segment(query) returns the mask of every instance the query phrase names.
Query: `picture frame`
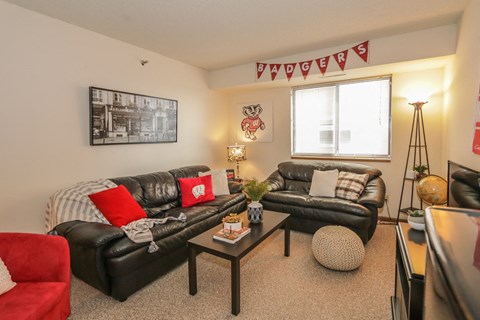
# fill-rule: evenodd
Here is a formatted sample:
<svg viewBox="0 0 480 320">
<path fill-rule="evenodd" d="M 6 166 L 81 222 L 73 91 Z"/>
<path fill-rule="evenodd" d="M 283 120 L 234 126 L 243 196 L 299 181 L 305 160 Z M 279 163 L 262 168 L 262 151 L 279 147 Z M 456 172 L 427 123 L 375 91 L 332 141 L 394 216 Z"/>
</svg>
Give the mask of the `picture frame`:
<svg viewBox="0 0 480 320">
<path fill-rule="evenodd" d="M 89 87 L 90 113 L 90 145 L 94 146 L 103 145 L 134 144 L 159 143 L 172 143 L 177 142 L 178 108 L 178 101 L 176 100 L 132 93 L 116 90 L 94 87 Z"/>
</svg>

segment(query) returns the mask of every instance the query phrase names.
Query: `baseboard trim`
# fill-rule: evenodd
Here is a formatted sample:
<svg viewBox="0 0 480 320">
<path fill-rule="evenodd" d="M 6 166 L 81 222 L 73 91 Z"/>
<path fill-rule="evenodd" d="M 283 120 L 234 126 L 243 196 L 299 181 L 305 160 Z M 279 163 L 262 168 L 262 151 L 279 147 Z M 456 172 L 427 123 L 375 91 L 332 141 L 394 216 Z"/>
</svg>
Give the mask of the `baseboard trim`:
<svg viewBox="0 0 480 320">
<path fill-rule="evenodd" d="M 396 218 L 387 217 L 379 216 L 378 219 L 378 224 L 389 224 L 391 223 L 396 224 Z M 399 222 L 407 222 L 407 220 L 403 218 L 401 218 L 400 217 Z"/>
</svg>

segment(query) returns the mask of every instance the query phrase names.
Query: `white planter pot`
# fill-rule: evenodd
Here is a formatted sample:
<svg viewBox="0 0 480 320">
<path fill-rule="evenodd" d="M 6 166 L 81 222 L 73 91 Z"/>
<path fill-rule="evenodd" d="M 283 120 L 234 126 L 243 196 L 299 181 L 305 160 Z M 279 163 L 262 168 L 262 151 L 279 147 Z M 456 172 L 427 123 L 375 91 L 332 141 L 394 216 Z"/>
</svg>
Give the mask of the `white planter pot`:
<svg viewBox="0 0 480 320">
<path fill-rule="evenodd" d="M 408 222 L 412 228 L 419 231 L 423 231 L 425 229 L 425 225 L 424 216 L 418 217 L 413 217 L 409 215 L 407 219 Z"/>
<path fill-rule="evenodd" d="M 230 230 L 234 231 L 238 230 L 242 228 L 242 221 L 234 223 L 223 222 L 225 223 L 223 225 L 225 230 Z"/>
</svg>

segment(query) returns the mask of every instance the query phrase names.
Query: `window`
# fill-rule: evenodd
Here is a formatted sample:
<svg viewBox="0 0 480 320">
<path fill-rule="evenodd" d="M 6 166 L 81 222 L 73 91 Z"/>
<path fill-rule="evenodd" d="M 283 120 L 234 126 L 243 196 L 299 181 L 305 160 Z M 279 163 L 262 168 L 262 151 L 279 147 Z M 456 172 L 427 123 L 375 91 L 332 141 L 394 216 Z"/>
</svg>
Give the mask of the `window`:
<svg viewBox="0 0 480 320">
<path fill-rule="evenodd" d="M 390 150 L 391 120 L 390 105 L 391 97 L 390 90 L 391 76 L 377 78 L 301 87 L 297 87 L 292 90 L 292 157 L 316 157 L 386 159 L 390 159 Z"/>
</svg>

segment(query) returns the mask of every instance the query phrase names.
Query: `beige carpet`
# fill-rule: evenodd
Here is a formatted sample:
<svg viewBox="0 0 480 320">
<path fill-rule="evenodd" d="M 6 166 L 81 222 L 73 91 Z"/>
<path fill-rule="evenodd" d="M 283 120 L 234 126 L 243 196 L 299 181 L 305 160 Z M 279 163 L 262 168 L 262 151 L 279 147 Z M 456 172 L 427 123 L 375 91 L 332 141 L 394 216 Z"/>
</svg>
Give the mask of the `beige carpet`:
<svg viewBox="0 0 480 320">
<path fill-rule="evenodd" d="M 367 245 L 365 260 L 359 269 L 349 272 L 339 272 L 326 269 L 317 263 L 311 252 L 311 235 L 291 231 L 291 257 L 283 257 L 283 231 L 278 231 L 248 255 L 241 262 L 241 313 L 236 317 L 230 314 L 230 264 L 225 260 L 203 253 L 197 257 L 198 293 L 191 297 L 188 292 L 188 272 L 186 263 L 128 298 L 123 304 L 104 295 L 72 276 L 72 310 L 71 319 L 324 319 L 391 319 L 390 298 L 394 290 L 394 274 L 395 234 L 393 226 L 379 225 L 374 236 Z"/>
</svg>

